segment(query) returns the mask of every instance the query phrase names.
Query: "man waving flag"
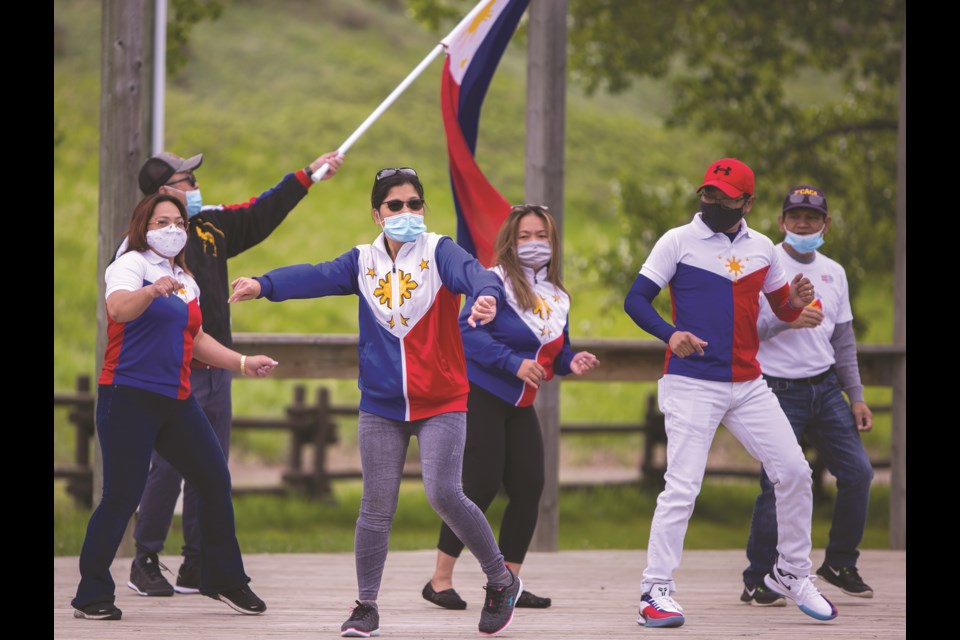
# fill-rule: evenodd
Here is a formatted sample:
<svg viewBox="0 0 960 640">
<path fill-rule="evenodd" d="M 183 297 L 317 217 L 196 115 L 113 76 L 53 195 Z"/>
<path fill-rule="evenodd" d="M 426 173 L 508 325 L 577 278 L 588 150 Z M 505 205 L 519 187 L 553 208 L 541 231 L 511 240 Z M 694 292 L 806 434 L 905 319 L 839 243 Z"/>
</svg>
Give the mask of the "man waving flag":
<svg viewBox="0 0 960 640">
<path fill-rule="evenodd" d="M 493 245 L 497 232 L 511 209 L 509 203 L 489 182 L 477 164 L 474 157 L 477 142 L 479 118 L 483 100 L 499 61 L 530 0 L 488 0 L 467 26 L 442 42 L 447 54 L 442 76 L 441 97 L 442 113 L 447 140 L 453 198 L 458 218 L 457 241 L 462 247 L 475 256 L 486 266 L 491 266 L 493 258 Z"/>
</svg>

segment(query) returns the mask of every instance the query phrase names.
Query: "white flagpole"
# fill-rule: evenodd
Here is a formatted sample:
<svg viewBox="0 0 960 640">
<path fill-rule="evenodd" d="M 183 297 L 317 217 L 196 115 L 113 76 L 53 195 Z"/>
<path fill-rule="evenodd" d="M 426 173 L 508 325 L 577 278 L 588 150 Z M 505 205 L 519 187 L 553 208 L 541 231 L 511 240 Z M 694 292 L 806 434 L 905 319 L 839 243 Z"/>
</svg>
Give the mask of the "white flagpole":
<svg viewBox="0 0 960 640">
<path fill-rule="evenodd" d="M 341 157 L 349 150 L 359 137 L 363 135 L 376 120 L 383 114 L 423 71 L 468 24 L 488 5 L 496 0 L 481 0 L 458 24 L 410 73 L 380 104 L 363 122 L 341 145 L 338 149 L 338 153 Z M 326 163 L 310 176 L 314 183 L 320 181 L 328 171 L 330 165 Z"/>
</svg>

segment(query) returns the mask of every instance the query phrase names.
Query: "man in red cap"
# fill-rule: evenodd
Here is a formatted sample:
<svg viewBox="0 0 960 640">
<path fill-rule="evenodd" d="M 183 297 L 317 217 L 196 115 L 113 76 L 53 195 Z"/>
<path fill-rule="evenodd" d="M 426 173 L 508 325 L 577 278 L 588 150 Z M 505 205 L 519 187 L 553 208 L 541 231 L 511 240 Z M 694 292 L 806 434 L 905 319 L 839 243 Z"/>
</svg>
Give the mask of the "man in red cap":
<svg viewBox="0 0 960 640">
<path fill-rule="evenodd" d="M 186 261 L 201 291 L 200 302 L 204 331 L 226 346 L 232 346 L 230 320 L 227 260 L 254 246 L 269 236 L 304 197 L 313 183 L 311 176 L 327 163 L 330 167 L 323 179 L 332 178 L 343 161 L 336 151 L 323 154 L 303 169 L 287 175 L 273 188 L 242 204 L 203 206 L 199 182 L 194 173 L 203 163 L 202 153 L 185 159 L 170 152 L 162 152 L 144 162 L 138 177 L 140 189 L 146 196 L 162 191 L 175 195 L 185 203 L 189 219 Z M 189 484 L 185 486 L 183 506 L 184 560 L 179 570 L 175 588 L 162 574 L 158 557 L 167 536 L 183 478 L 164 459 L 154 452 L 135 530 L 136 556 L 132 564 L 128 586 L 142 596 L 172 596 L 175 590 L 180 593 L 199 593 L 200 556 L 199 499 Z M 191 393 L 198 401 L 214 429 L 224 453 L 228 455 L 232 416 L 231 383 L 234 372 L 217 368 L 195 360 L 191 365 Z"/>
<path fill-rule="evenodd" d="M 686 621 L 683 610 L 672 596 L 676 589 L 672 574 L 679 567 L 687 525 L 702 483 L 712 438 L 721 422 L 765 468 L 774 485 L 779 532 L 778 558 L 764 586 L 793 599 L 804 613 L 822 621 L 837 617 L 836 609 L 810 581 L 812 498 L 811 470 L 776 397 L 763 380 L 757 359 L 759 296 L 763 293 L 777 317 L 789 323 L 814 299 L 814 287 L 800 272 L 789 282 L 770 239 L 748 228 L 743 218 L 754 205 L 754 173 L 745 163 L 730 157 L 711 163 L 698 190 L 700 210 L 689 223 L 664 233 L 649 254 L 625 300 L 625 310 L 640 327 L 668 344 L 663 376 L 658 383 L 658 399 L 668 437 L 665 488 L 659 496 L 651 527 L 638 624 L 655 627 L 678 627 Z M 669 284 L 673 308 L 673 325 L 663 320 L 652 306 L 653 298 Z"/>
</svg>

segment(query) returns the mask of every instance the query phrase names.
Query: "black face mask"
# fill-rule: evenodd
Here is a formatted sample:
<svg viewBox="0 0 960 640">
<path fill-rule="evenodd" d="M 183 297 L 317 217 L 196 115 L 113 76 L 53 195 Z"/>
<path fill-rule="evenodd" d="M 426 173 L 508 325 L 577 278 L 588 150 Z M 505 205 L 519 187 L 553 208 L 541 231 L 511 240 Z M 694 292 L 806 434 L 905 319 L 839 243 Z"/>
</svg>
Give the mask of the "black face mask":
<svg viewBox="0 0 960 640">
<path fill-rule="evenodd" d="M 730 209 L 724 208 L 720 203 L 712 204 L 705 203 L 701 201 L 700 206 L 702 215 L 701 217 L 705 224 L 715 233 L 725 232 L 736 224 L 744 215 L 744 205 L 736 209 Z"/>
</svg>

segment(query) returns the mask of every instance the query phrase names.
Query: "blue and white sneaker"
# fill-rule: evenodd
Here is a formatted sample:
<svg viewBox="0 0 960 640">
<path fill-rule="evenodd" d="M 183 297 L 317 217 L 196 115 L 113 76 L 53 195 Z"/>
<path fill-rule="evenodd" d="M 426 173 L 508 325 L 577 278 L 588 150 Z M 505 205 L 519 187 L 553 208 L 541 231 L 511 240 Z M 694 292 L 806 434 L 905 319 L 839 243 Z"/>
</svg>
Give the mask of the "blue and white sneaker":
<svg viewBox="0 0 960 640">
<path fill-rule="evenodd" d="M 684 624 L 685 620 L 682 607 L 670 596 L 670 587 L 666 584 L 657 584 L 652 587 L 650 591 L 642 596 L 637 623 L 642 626 L 655 627 L 678 627 Z"/>
<path fill-rule="evenodd" d="M 813 583 L 814 578 L 807 576 L 796 576 L 775 566 L 771 572 L 764 577 L 764 581 L 767 587 L 773 591 L 793 600 L 802 612 L 818 620 L 825 621 L 837 618 L 838 610 L 819 590 Z"/>
</svg>

